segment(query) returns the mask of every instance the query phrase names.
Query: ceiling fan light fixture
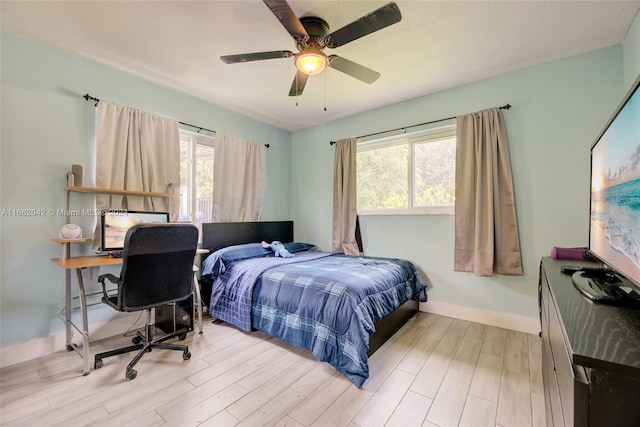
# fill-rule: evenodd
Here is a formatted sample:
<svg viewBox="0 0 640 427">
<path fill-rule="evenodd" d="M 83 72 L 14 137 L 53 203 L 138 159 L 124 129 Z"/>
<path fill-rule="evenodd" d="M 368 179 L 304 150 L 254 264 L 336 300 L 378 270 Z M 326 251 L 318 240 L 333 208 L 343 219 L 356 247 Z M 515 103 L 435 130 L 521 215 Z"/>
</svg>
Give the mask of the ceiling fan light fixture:
<svg viewBox="0 0 640 427">
<path fill-rule="evenodd" d="M 303 50 L 296 55 L 295 64 L 299 71 L 308 75 L 314 75 L 323 71 L 328 64 L 328 59 L 326 55 L 318 49 L 313 48 L 309 48 Z"/>
</svg>

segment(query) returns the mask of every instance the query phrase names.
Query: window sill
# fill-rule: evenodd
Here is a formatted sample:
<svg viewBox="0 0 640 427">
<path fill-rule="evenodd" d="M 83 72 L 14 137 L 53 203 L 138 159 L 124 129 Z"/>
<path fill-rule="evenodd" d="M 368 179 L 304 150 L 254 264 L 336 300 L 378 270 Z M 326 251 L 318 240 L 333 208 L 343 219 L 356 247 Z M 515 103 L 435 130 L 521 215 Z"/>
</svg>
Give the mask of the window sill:
<svg viewBox="0 0 640 427">
<path fill-rule="evenodd" d="M 358 210 L 357 212 L 359 216 L 385 216 L 394 215 L 398 216 L 403 215 L 455 215 L 455 206 L 433 206 L 431 207 L 425 207 L 406 209 L 391 209 L 369 210 Z"/>
</svg>

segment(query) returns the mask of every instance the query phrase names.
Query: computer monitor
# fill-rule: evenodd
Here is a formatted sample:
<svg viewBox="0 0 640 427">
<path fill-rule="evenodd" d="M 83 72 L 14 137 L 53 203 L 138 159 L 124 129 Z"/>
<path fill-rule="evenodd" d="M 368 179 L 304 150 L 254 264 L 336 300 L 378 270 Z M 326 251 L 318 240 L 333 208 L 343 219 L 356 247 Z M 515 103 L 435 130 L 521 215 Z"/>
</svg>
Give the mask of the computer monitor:
<svg viewBox="0 0 640 427">
<path fill-rule="evenodd" d="M 169 212 L 163 212 L 127 211 L 129 210 L 111 209 L 113 210 L 105 210 L 101 211 L 100 223 L 101 225 L 101 250 L 107 252 L 117 252 L 123 250 L 125 237 L 129 228 L 138 223 L 169 223 Z"/>
</svg>

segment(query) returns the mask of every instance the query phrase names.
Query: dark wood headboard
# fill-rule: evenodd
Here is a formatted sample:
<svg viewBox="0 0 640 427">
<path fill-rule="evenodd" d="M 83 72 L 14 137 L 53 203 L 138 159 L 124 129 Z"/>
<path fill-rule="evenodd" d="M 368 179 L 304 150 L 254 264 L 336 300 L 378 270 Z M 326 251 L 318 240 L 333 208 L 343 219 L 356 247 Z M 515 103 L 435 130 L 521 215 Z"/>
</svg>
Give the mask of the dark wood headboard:
<svg viewBox="0 0 640 427">
<path fill-rule="evenodd" d="M 259 243 L 263 241 L 271 242 L 276 240 L 286 243 L 293 241 L 293 221 L 266 221 L 262 222 L 238 222 L 216 223 L 202 223 L 202 247 L 213 252 L 221 248 L 228 246 L 249 243 Z"/>
</svg>

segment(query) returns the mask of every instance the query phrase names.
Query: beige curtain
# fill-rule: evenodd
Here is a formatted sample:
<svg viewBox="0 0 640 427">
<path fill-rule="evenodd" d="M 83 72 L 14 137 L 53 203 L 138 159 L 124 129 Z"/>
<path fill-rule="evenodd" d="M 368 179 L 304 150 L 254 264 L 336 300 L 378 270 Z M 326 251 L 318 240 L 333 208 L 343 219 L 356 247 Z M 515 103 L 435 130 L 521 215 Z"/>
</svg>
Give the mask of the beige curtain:
<svg viewBox="0 0 640 427">
<path fill-rule="evenodd" d="M 334 251 L 340 251 L 350 255 L 356 255 L 360 254 L 356 237 L 357 209 L 356 176 L 356 137 L 336 141 L 334 160 L 334 184 L 333 207 L 333 238 L 332 245 Z"/>
<path fill-rule="evenodd" d="M 264 186 L 266 149 L 264 144 L 252 142 L 218 133 L 215 142 L 212 221 L 217 222 L 242 222 L 259 220 L 261 214 Z"/>
<path fill-rule="evenodd" d="M 180 162 L 178 122 L 132 108 L 100 101 L 97 110 L 96 175 L 96 187 L 112 189 L 170 193 L 179 194 L 180 176 Z M 96 195 L 96 209 L 125 209 L 135 211 L 148 211 L 169 212 L 172 221 L 178 220 L 179 198 L 106 195 Z M 98 249 L 100 241 L 99 225 L 94 236 L 93 248 Z"/>
<path fill-rule="evenodd" d="M 479 276 L 490 276 L 494 274 L 523 275 L 508 146 L 505 127 L 501 112 L 498 107 L 457 117 L 456 189 L 455 214 L 455 247 L 454 270 L 472 272 Z"/>
</svg>

